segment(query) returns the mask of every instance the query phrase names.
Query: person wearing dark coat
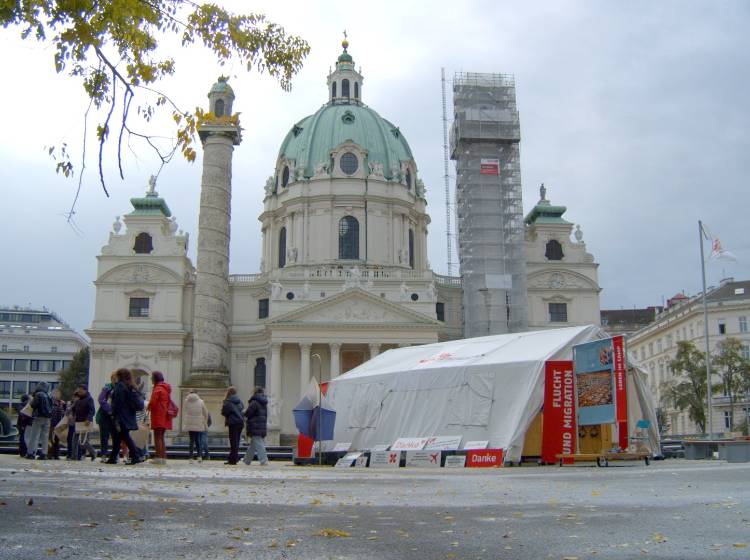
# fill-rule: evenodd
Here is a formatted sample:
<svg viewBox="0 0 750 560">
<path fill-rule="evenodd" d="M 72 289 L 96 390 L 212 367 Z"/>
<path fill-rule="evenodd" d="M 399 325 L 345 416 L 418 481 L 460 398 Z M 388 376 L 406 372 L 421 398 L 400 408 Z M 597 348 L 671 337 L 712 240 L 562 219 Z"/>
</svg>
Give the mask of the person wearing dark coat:
<svg viewBox="0 0 750 560">
<path fill-rule="evenodd" d="M 52 459 L 59 460 L 60 444 L 61 443 L 59 437 L 54 430 L 58 423 L 65 417 L 66 407 L 66 403 L 60 397 L 60 391 L 56 389 L 53 393 L 52 399 L 53 403 L 53 411 L 51 421 L 49 457 Z"/>
<path fill-rule="evenodd" d="M 47 458 L 47 451 L 51 418 L 53 409 L 52 400 L 48 394 L 49 385 L 45 382 L 39 382 L 36 386 L 30 405 L 33 411 L 33 417 L 30 429 L 26 430 L 25 435 L 27 451 L 26 454 L 26 459 L 35 459 L 37 452 L 37 448 L 41 443 L 41 448 L 39 451 L 39 459 L 44 460 Z"/>
<path fill-rule="evenodd" d="M 32 417 L 19 412 L 17 416 L 16 425 L 18 432 L 19 441 L 18 450 L 20 457 L 25 457 L 27 454 L 27 448 L 25 438 L 25 430 L 31 426 L 32 422 Z M 31 397 L 27 394 L 22 394 L 20 401 L 20 409 L 24 408 Z"/>
<path fill-rule="evenodd" d="M 110 377 L 110 382 L 103 386 L 98 397 L 99 410 L 96 416 L 96 420 L 99 426 L 100 440 L 100 455 L 105 458 L 109 453 L 109 440 L 114 434 L 111 404 L 111 396 L 114 384 L 116 383 L 116 372 L 113 372 Z"/>
<path fill-rule="evenodd" d="M 246 429 L 246 435 L 251 437 L 249 445 L 243 460 L 245 464 L 250 465 L 256 453 L 261 466 L 268 465 L 268 459 L 265 447 L 264 439 L 267 434 L 267 410 L 268 400 L 264 393 L 263 388 L 257 387 L 249 401 L 245 416 L 247 420 Z"/>
<path fill-rule="evenodd" d="M 113 386 L 111 407 L 115 429 L 113 433 L 113 446 L 107 464 L 116 464 L 121 442 L 125 442 L 129 452 L 130 464 L 135 464 L 143 462 L 139 451 L 131 437 L 130 432 L 138 429 L 135 412 L 144 410 L 144 401 L 143 397 L 136 388 L 130 370 L 122 368 L 117 371 L 117 381 Z"/>
<path fill-rule="evenodd" d="M 229 460 L 224 464 L 236 465 L 239 459 L 239 447 L 240 439 L 244 423 L 243 412 L 243 403 L 237 395 L 236 388 L 232 386 L 228 388 L 222 407 L 221 413 L 225 419 L 225 426 L 227 426 L 229 434 L 230 449 Z"/>
<path fill-rule="evenodd" d="M 84 449 L 88 452 L 91 460 L 94 461 L 96 457 L 96 452 L 89 440 L 89 433 L 92 427 L 95 414 L 95 406 L 93 398 L 84 385 L 79 385 L 76 390 L 76 394 L 78 398 L 73 405 L 73 413 L 75 421 L 75 436 L 73 440 L 73 449 L 71 455 L 75 460 L 80 460 Z"/>
</svg>

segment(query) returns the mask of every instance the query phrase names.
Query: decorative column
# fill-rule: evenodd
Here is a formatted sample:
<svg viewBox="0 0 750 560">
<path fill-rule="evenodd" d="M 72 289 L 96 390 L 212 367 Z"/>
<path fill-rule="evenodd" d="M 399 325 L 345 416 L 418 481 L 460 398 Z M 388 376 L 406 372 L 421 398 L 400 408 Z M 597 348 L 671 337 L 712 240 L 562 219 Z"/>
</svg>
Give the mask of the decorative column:
<svg viewBox="0 0 750 560">
<path fill-rule="evenodd" d="M 330 378 L 333 379 L 339 376 L 340 372 L 340 353 L 341 343 L 329 343 L 330 353 Z"/>
<path fill-rule="evenodd" d="M 299 343 L 300 353 L 300 398 L 304 395 L 308 387 L 310 380 L 310 354 L 311 344 L 307 343 Z"/>
<path fill-rule="evenodd" d="M 230 294 L 228 276 L 229 262 L 231 198 L 231 176 L 233 147 L 241 143 L 241 131 L 237 117 L 231 113 L 234 93 L 222 76 L 209 93 L 209 107 L 212 118 L 208 118 L 200 125 L 199 132 L 204 152 L 201 186 L 194 311 L 193 338 L 193 355 L 190 380 L 187 385 L 203 387 L 226 387 L 230 381 L 228 357 L 228 346 Z"/>
<path fill-rule="evenodd" d="M 378 355 L 379 355 L 380 351 L 380 347 L 381 345 L 377 343 L 372 343 L 370 344 L 369 345 L 370 355 L 370 359 L 372 359 Z"/>
<path fill-rule="evenodd" d="M 276 427 L 279 427 L 279 415 L 281 403 L 281 343 L 271 343 L 271 353 L 270 376 L 268 385 L 269 409 L 269 424 Z"/>
</svg>

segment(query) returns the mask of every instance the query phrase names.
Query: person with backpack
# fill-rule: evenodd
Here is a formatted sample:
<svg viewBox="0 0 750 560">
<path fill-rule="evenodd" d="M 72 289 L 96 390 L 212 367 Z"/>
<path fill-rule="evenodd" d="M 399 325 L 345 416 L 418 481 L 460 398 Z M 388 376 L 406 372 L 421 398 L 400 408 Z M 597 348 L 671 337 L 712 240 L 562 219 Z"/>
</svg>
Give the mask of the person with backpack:
<svg viewBox="0 0 750 560">
<path fill-rule="evenodd" d="M 239 447 L 240 439 L 244 423 L 243 416 L 243 404 L 241 400 L 237 395 L 236 387 L 230 386 L 227 391 L 222 407 L 221 413 L 225 420 L 225 426 L 227 426 L 229 435 L 230 450 L 229 459 L 224 464 L 236 465 L 239 459 Z"/>
<path fill-rule="evenodd" d="M 261 466 L 266 466 L 268 462 L 264 439 L 267 434 L 267 410 L 268 400 L 262 387 L 256 387 L 253 395 L 250 399 L 248 405 L 245 415 L 247 421 L 246 426 L 246 436 L 250 436 L 251 439 L 245 455 L 242 461 L 247 465 L 251 464 L 256 453 Z"/>
<path fill-rule="evenodd" d="M 136 418 L 136 412 L 144 409 L 144 398 L 137 390 L 130 369 L 123 368 L 116 370 L 117 380 L 113 388 L 111 405 L 114 424 L 113 446 L 107 464 L 116 464 L 121 442 L 126 442 L 130 458 L 130 464 L 134 465 L 142 462 L 140 453 L 132 439 L 130 432 L 138 429 Z"/>
<path fill-rule="evenodd" d="M 74 460 L 81 460 L 84 448 L 87 451 L 92 462 L 96 459 L 96 452 L 89 440 L 89 434 L 91 430 L 95 412 L 95 406 L 93 398 L 87 389 L 85 385 L 79 385 L 76 390 L 76 394 L 78 398 L 73 405 L 73 413 L 75 421 L 75 436 L 73 440 L 73 449 L 71 454 Z"/>
<path fill-rule="evenodd" d="M 166 464 L 165 432 L 172 429 L 172 420 L 177 416 L 178 410 L 177 406 L 171 401 L 171 386 L 165 382 L 163 373 L 159 371 L 153 371 L 151 377 L 153 387 L 148 404 L 148 409 L 150 416 L 150 423 L 154 436 L 155 457 L 153 463 L 162 465 Z"/>
<path fill-rule="evenodd" d="M 39 454 L 39 460 L 47 460 L 47 449 L 51 419 L 53 408 L 52 400 L 48 393 L 48 384 L 45 382 L 39 382 L 36 387 L 31 402 L 31 407 L 33 412 L 31 428 L 25 432 L 27 450 L 26 459 L 34 460 L 37 453 L 37 448 L 41 442 L 42 448 Z"/>
<path fill-rule="evenodd" d="M 55 460 L 59 460 L 60 446 L 61 443 L 60 436 L 55 429 L 60 422 L 65 418 L 66 404 L 61 398 L 61 393 L 59 389 L 55 389 L 52 396 L 53 404 L 53 411 L 50 424 L 51 428 L 49 436 L 49 457 Z M 65 422 L 67 432 L 67 425 Z"/>
</svg>

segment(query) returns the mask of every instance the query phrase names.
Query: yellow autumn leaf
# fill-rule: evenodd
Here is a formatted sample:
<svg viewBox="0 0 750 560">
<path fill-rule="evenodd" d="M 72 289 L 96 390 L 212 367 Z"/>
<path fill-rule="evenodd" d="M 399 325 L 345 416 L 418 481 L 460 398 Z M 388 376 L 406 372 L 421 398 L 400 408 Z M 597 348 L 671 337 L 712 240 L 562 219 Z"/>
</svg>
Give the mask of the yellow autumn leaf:
<svg viewBox="0 0 750 560">
<path fill-rule="evenodd" d="M 337 529 L 329 528 L 324 528 L 313 534 L 316 536 L 321 536 L 329 538 L 341 537 L 342 538 L 350 537 L 352 535 L 345 531 Z"/>
</svg>

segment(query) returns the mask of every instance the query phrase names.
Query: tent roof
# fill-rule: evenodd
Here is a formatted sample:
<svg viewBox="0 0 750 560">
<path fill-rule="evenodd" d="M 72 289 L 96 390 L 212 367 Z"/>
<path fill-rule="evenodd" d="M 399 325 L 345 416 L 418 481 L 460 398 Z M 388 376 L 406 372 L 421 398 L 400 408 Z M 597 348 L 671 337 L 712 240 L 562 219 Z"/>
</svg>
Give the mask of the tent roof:
<svg viewBox="0 0 750 560">
<path fill-rule="evenodd" d="M 606 337 L 606 333 L 598 327 L 591 325 L 585 326 L 507 334 L 458 340 L 389 350 L 332 381 L 350 380 L 392 373 L 400 373 L 458 366 L 502 364 L 525 362 L 539 362 L 550 359 L 572 359 L 570 349 L 573 344 Z"/>
</svg>

